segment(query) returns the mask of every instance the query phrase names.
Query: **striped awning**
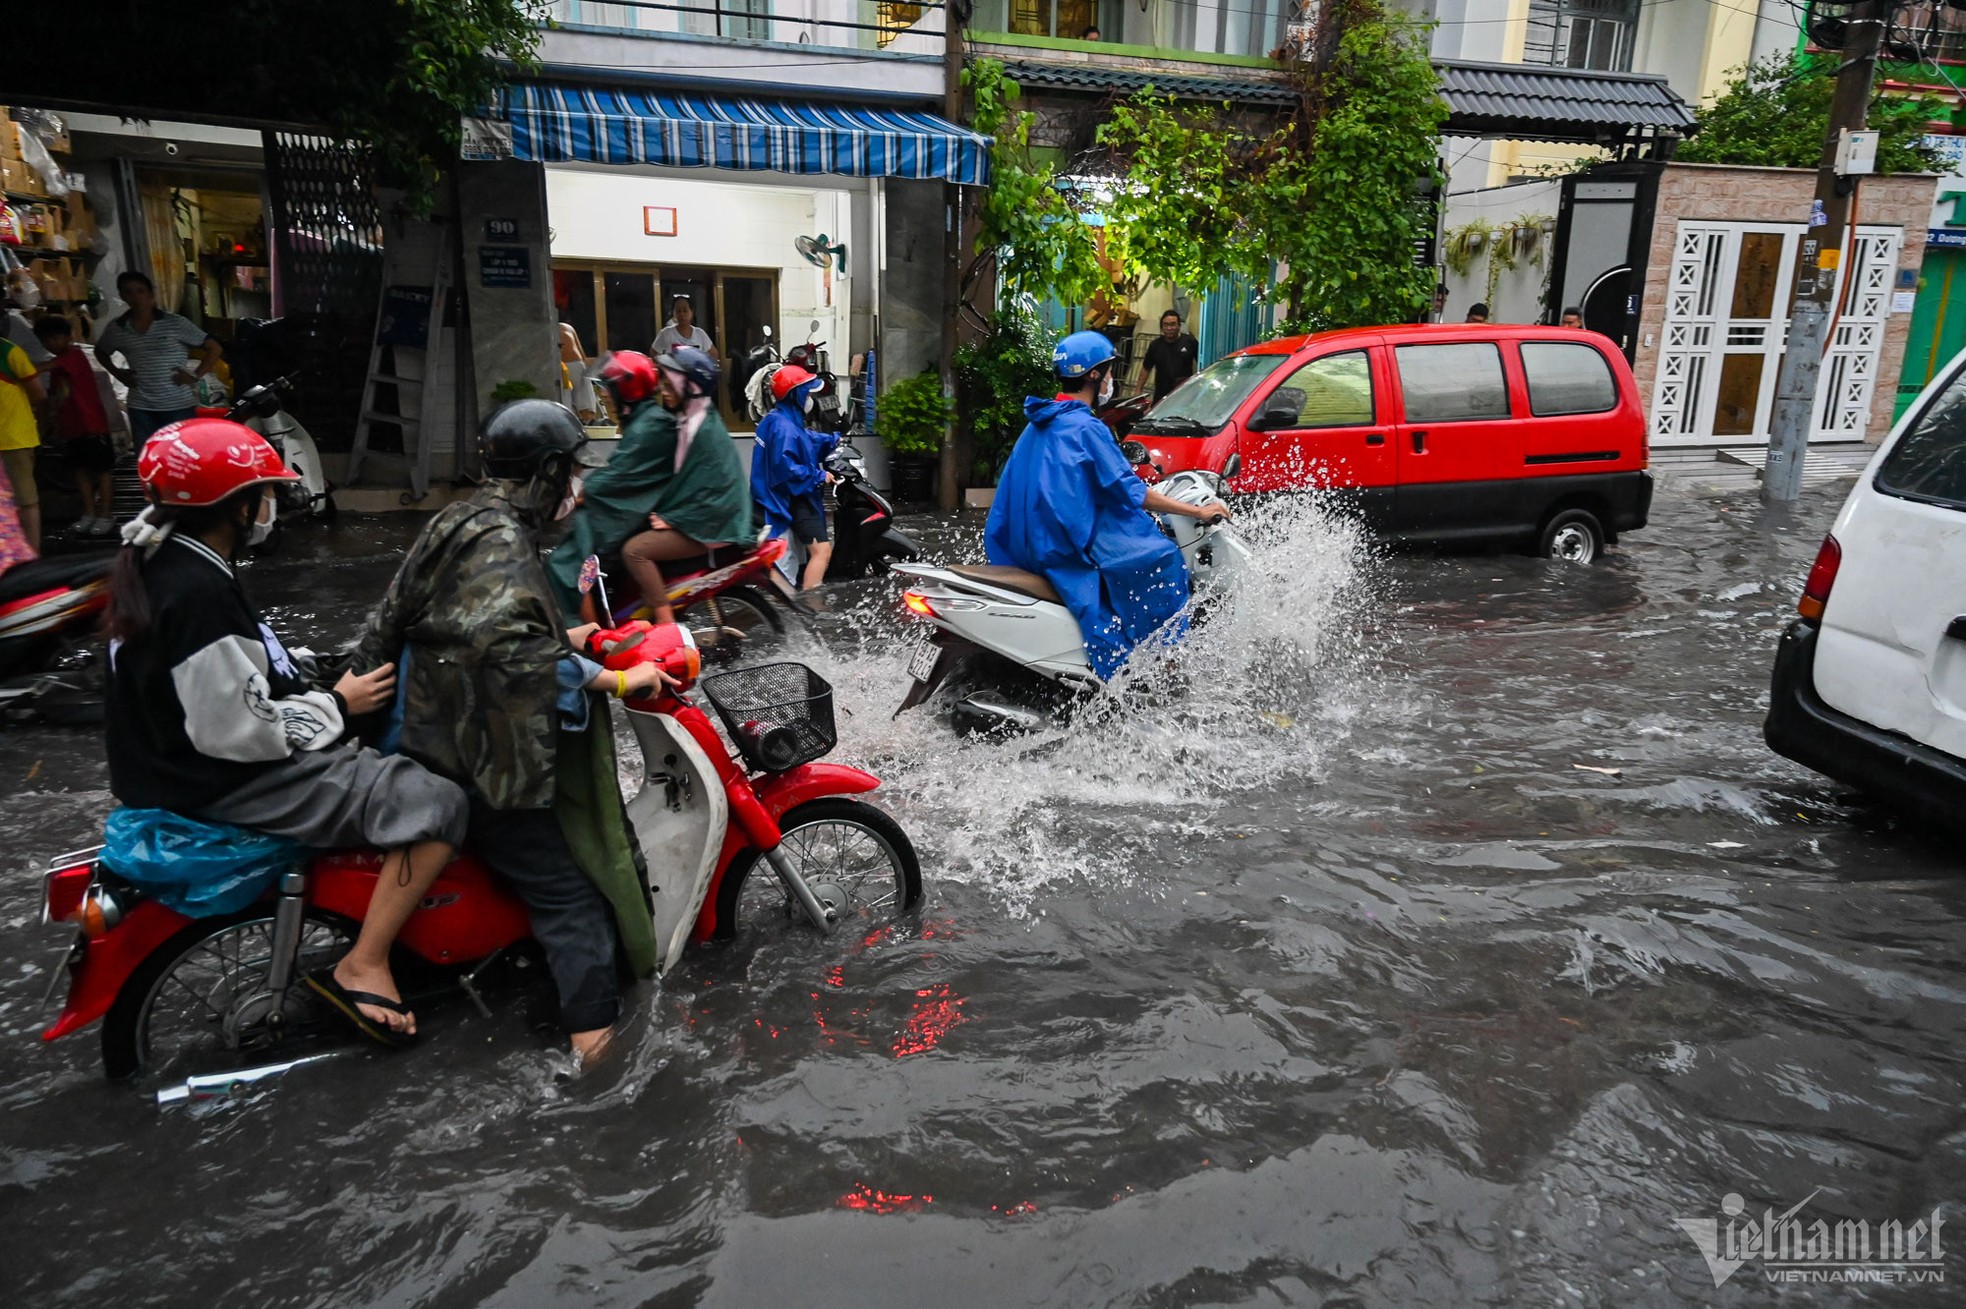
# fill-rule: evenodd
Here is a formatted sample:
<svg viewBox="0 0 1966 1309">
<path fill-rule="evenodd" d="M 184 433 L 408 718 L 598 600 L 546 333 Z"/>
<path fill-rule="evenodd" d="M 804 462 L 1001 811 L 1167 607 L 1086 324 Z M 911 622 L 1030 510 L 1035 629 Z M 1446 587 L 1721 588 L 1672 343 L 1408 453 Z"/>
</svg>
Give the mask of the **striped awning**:
<svg viewBox="0 0 1966 1309">
<path fill-rule="evenodd" d="M 506 87 L 501 116 L 510 127 L 512 158 L 541 162 L 583 162 L 941 180 L 970 185 L 988 184 L 990 140 L 929 113 L 823 104 L 757 100 L 582 86 L 529 83 Z"/>
</svg>

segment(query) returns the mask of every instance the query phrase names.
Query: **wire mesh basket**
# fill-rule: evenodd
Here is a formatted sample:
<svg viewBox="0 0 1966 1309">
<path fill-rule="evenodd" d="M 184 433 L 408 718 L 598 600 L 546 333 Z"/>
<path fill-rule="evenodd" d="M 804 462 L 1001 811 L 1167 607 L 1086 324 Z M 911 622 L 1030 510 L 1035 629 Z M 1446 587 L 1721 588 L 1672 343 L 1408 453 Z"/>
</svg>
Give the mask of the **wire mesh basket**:
<svg viewBox="0 0 1966 1309">
<path fill-rule="evenodd" d="M 748 766 L 759 772 L 782 772 L 828 754 L 837 742 L 831 685 L 809 668 L 795 661 L 754 666 L 704 677 L 698 682 Z"/>
</svg>

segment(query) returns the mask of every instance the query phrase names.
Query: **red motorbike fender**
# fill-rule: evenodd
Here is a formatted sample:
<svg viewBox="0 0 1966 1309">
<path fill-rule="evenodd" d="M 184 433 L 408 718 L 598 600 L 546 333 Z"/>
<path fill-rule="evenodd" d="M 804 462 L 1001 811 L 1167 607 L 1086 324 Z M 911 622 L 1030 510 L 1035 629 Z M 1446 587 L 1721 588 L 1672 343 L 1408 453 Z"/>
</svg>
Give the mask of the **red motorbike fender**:
<svg viewBox="0 0 1966 1309">
<path fill-rule="evenodd" d="M 68 1035 L 104 1016 L 131 975 L 155 951 L 193 920 L 151 900 L 137 904 L 111 932 L 84 942 L 82 956 L 72 967 L 70 991 L 60 1016 L 40 1036 L 45 1043 Z"/>
<path fill-rule="evenodd" d="M 808 764 L 753 782 L 757 802 L 774 823 L 799 805 L 830 796 L 864 793 L 879 788 L 880 779 L 854 767 L 820 762 Z M 717 906 L 722 880 L 739 852 L 753 845 L 740 824 L 733 821 L 727 830 L 716 872 L 690 937 L 696 944 L 712 939 L 717 929 Z"/>
</svg>

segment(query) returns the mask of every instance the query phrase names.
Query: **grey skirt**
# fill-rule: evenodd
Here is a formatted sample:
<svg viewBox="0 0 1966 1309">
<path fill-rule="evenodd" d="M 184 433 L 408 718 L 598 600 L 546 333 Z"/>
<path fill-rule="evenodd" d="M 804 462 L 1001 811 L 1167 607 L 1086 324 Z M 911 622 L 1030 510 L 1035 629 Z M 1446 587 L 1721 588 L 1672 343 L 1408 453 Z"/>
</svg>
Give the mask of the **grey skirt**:
<svg viewBox="0 0 1966 1309">
<path fill-rule="evenodd" d="M 463 788 L 403 756 L 385 756 L 368 747 L 344 747 L 315 752 L 300 752 L 276 764 L 222 800 L 206 808 L 197 816 L 288 837 L 315 849 L 373 848 L 387 850 L 424 840 L 440 840 L 457 847 L 463 839 L 469 812 Z"/>
</svg>

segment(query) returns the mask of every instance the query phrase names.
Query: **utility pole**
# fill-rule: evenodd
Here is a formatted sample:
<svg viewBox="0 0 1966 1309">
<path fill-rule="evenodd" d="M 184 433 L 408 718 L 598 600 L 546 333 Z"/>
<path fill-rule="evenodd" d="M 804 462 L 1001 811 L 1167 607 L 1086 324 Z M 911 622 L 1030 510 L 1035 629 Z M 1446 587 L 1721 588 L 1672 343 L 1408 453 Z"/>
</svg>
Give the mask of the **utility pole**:
<svg viewBox="0 0 1966 1309">
<path fill-rule="evenodd" d="M 944 182 L 945 240 L 943 255 L 943 309 L 939 368 L 945 396 L 953 403 L 955 394 L 955 360 L 959 311 L 963 225 L 961 186 L 952 182 Z M 959 11 L 958 0 L 944 0 L 945 31 L 943 116 L 953 123 L 961 125 L 964 97 L 961 77 L 964 51 L 961 24 L 966 5 Z M 937 485 L 937 503 L 945 510 L 960 507 L 961 460 L 954 426 L 945 434 L 940 452 Z"/>
<path fill-rule="evenodd" d="M 1797 290 L 1775 402 L 1770 443 L 1761 491 L 1764 502 L 1793 502 L 1800 495 L 1806 450 L 1816 408 L 1822 363 L 1827 347 L 1826 335 L 1835 307 L 1834 301 L 1856 175 L 1838 169 L 1843 133 L 1865 131 L 1875 67 L 1896 0 L 1860 0 L 1851 13 L 1830 112 L 1828 132 L 1818 172 L 1815 209 L 1801 244 L 1795 274 Z"/>
</svg>

